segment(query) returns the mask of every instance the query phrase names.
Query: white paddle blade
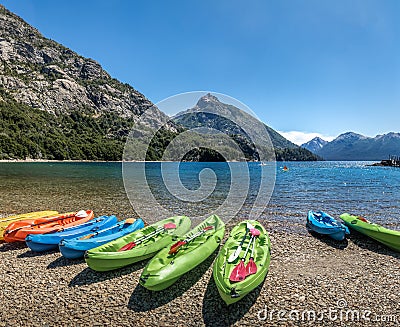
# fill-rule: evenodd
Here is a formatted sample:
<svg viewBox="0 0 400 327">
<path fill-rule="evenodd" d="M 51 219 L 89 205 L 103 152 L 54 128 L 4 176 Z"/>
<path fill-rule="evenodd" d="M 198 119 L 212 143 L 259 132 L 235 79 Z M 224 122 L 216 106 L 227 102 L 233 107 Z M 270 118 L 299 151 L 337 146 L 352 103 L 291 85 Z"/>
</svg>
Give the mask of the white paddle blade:
<svg viewBox="0 0 400 327">
<path fill-rule="evenodd" d="M 250 230 L 255 228 L 251 223 L 247 222 L 247 229 Z"/>
<path fill-rule="evenodd" d="M 87 212 L 85 210 L 81 210 L 79 211 L 74 215 L 79 218 L 83 218 L 88 216 Z"/>
<path fill-rule="evenodd" d="M 239 245 L 237 249 L 236 249 L 234 253 L 232 253 L 228 259 L 228 263 L 230 263 L 236 260 L 239 256 L 241 251 L 242 251 L 242 247 L 240 246 Z"/>
<path fill-rule="evenodd" d="M 239 256 L 242 250 L 242 248 L 240 244 L 233 254 L 228 258 L 228 263 L 234 262 Z M 246 229 L 247 227 L 246 235 L 249 230 L 254 229 L 254 227 L 251 223 L 247 222 L 246 223 Z"/>
</svg>

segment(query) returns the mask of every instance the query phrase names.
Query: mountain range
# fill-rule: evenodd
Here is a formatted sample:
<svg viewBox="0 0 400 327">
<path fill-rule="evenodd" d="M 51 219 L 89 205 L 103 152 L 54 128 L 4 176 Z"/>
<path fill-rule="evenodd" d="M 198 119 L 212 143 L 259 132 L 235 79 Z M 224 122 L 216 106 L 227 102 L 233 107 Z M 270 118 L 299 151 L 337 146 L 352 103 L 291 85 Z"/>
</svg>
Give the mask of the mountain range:
<svg viewBox="0 0 400 327">
<path fill-rule="evenodd" d="M 329 142 L 324 140 L 319 137 L 315 137 L 315 138 L 306 143 L 305 143 L 300 146 L 314 153 L 316 153 L 322 149 L 322 148 Z"/>
<path fill-rule="evenodd" d="M 207 94 L 199 99 L 195 106 L 181 113 L 172 120 L 187 129 L 192 129 L 200 127 L 205 127 L 223 132 L 231 137 L 239 146 L 242 151 L 245 155 L 247 160 L 260 160 L 256 147 L 260 147 L 262 152 L 268 155 L 269 149 L 272 143 L 276 160 L 280 161 L 289 160 L 316 160 L 317 158 L 311 152 L 296 145 L 285 138 L 267 125 L 258 122 L 254 117 L 232 105 L 221 102 L 217 97 L 211 94 Z M 246 126 L 251 130 L 252 138 L 241 128 Z M 271 143 L 267 140 L 264 140 L 265 132 L 268 133 Z M 273 159 L 270 153 L 269 161 Z M 232 117 L 233 121 L 226 117 Z M 257 145 L 253 144 L 256 141 Z"/>
<path fill-rule="evenodd" d="M 325 141 L 317 137 L 301 146 L 305 148 L 326 160 L 369 160 L 378 161 L 385 159 L 390 155 L 400 155 L 400 133 L 390 133 L 373 137 L 368 137 L 352 132 L 348 132 L 340 135 L 332 141 L 330 142 Z"/>
<path fill-rule="evenodd" d="M 56 42 L 46 38 L 36 29 L 0 4 L 0 159 L 15 159 L 36 158 L 40 159 L 113 160 L 121 160 L 126 139 L 136 126 L 140 116 L 154 105 L 145 96 L 131 86 L 120 82 L 109 75 L 95 60 L 84 57 Z M 143 130 L 134 132 L 139 135 L 156 126 L 165 125 L 155 136 L 146 155 L 146 159 L 159 160 L 168 143 L 183 131 L 201 122 L 200 117 L 195 118 L 191 125 L 183 121 L 174 121 L 158 109 L 154 109 Z M 270 128 L 265 126 L 271 137 L 278 160 L 318 160 L 314 154 L 292 143 Z M 245 138 L 232 127 L 230 132 L 238 144 L 243 147 L 246 160 L 255 160 L 256 156 Z M 208 159 L 209 150 L 203 148 L 192 158 L 200 160 Z M 217 106 L 226 106 L 218 101 Z"/>
</svg>

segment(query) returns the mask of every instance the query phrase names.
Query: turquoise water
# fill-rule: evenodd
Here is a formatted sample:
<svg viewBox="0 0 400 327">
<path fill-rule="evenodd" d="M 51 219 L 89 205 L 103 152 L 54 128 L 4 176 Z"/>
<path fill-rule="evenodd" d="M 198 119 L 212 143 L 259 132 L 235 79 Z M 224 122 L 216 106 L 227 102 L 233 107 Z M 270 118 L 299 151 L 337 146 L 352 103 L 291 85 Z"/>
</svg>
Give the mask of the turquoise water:
<svg viewBox="0 0 400 327">
<path fill-rule="evenodd" d="M 290 216 L 303 215 L 309 209 L 320 209 L 336 215 L 346 212 L 362 215 L 376 222 L 390 226 L 400 227 L 400 168 L 374 167 L 369 166 L 370 162 L 309 162 L 307 163 L 289 163 L 290 172 L 278 172 L 275 190 L 270 205 L 283 210 Z"/>
<path fill-rule="evenodd" d="M 238 218 L 245 218 L 251 207 L 262 214 L 260 219 L 293 223 L 303 223 L 308 209 L 323 210 L 335 215 L 347 212 L 363 215 L 373 221 L 395 229 L 400 229 L 400 168 L 369 167 L 367 162 L 287 162 L 288 172 L 282 172 L 283 163 L 277 163 L 275 187 L 270 202 L 253 205 L 258 191 L 262 167 L 255 163 L 249 163 L 250 185 L 243 208 L 238 214 Z M 61 212 L 89 208 L 95 209 L 96 214 L 116 214 L 123 218 L 135 215 L 124 189 L 121 163 L 0 163 L 0 214 L 4 215 L 44 209 L 55 209 Z M 176 200 L 163 184 L 159 163 L 148 163 L 146 167 L 146 177 L 151 190 L 156 200 L 176 214 L 194 215 L 199 212 L 206 212 L 222 205 L 230 190 L 231 176 L 228 165 L 224 163 L 181 163 L 179 171 L 179 175 L 183 186 L 190 190 L 195 190 L 200 187 L 199 173 L 205 168 L 212 170 L 217 178 L 213 192 L 206 199 L 196 202 Z M 155 220 L 161 218 L 150 208 Z"/>
</svg>

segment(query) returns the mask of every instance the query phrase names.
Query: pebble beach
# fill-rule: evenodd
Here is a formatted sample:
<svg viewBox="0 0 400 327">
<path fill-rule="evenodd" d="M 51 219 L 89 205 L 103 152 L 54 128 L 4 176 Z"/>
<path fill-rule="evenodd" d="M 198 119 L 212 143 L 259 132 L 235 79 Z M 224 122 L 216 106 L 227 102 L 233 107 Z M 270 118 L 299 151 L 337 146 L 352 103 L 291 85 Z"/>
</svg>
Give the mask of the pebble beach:
<svg viewBox="0 0 400 327">
<path fill-rule="evenodd" d="M 23 244 L 0 242 L 0 326 L 244 326 L 300 326 L 309 325 L 332 326 L 398 326 L 400 319 L 400 253 L 395 252 L 364 236 L 352 231 L 347 240 L 340 242 L 310 234 L 305 227 L 307 209 L 313 207 L 327 208 L 336 217 L 345 210 L 367 212 L 370 218 L 380 217 L 371 210 L 378 210 L 377 199 L 385 206 L 385 227 L 399 230 L 397 217 L 398 203 L 395 191 L 389 196 L 379 200 L 379 186 L 375 193 L 370 186 L 371 200 L 363 198 L 367 195 L 357 183 L 351 190 L 352 197 L 346 195 L 349 189 L 344 186 L 330 187 L 330 193 L 318 193 L 319 198 L 297 181 L 312 178 L 302 169 L 295 170 L 292 163 L 291 174 L 279 174 L 276 189 L 278 193 L 266 207 L 259 219 L 269 233 L 272 247 L 270 269 L 264 283 L 240 301 L 228 307 L 219 296 L 212 275 L 212 268 L 217 252 L 169 288 L 160 292 L 151 292 L 139 285 L 138 279 L 148 260 L 118 270 L 102 273 L 91 270 L 83 260 L 67 260 L 58 252 L 33 253 Z M 2 163 L 0 185 L 1 190 L 0 217 L 26 212 L 51 209 L 63 212 L 87 208 L 94 210 L 96 216 L 115 214 L 120 220 L 136 216 L 123 187 L 119 164 L 59 163 Z M 225 238 L 236 223 L 249 218 L 245 210 L 227 223 Z M 332 174 L 340 179 L 336 168 L 318 178 L 325 180 Z M 292 187 L 290 198 L 283 192 Z M 355 210 L 359 203 L 369 207 Z M 382 171 L 371 170 L 370 174 L 374 176 Z M 365 172 L 362 166 L 353 172 Z M 165 217 L 154 217 L 159 220 Z"/>
<path fill-rule="evenodd" d="M 258 325 L 281 326 L 311 325 L 336 326 L 398 326 L 400 315 L 400 255 L 361 235 L 354 233 L 344 242 L 335 242 L 327 238 L 309 234 L 304 226 L 298 226 L 299 233 L 288 232 L 280 224 L 264 222 L 272 241 L 271 266 L 265 282 L 242 300 L 228 307 L 220 298 L 212 277 L 212 265 L 217 252 L 171 287 L 161 292 L 151 292 L 140 286 L 138 280 L 146 261 L 119 270 L 103 273 L 96 272 L 87 267 L 84 260 L 69 260 L 62 257 L 59 252 L 33 253 L 23 244 L 0 243 L 1 317 L 0 326 L 175 326 L 251 326 Z M 234 222 L 229 222 L 227 232 L 233 227 Z M 313 311 L 317 316 L 308 316 Z"/>
</svg>

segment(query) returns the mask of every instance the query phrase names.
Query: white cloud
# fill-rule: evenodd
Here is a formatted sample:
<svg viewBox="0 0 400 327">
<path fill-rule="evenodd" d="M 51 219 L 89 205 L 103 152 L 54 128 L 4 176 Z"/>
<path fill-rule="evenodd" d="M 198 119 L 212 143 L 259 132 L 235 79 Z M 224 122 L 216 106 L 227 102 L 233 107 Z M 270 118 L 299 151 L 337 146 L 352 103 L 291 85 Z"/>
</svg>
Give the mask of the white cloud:
<svg viewBox="0 0 400 327">
<path fill-rule="evenodd" d="M 331 141 L 337 137 L 333 136 L 323 135 L 319 133 L 315 133 L 296 131 L 292 131 L 286 132 L 278 131 L 280 134 L 292 142 L 298 145 L 301 145 L 311 140 L 316 137 L 320 137 L 322 139 L 327 141 Z"/>
</svg>

